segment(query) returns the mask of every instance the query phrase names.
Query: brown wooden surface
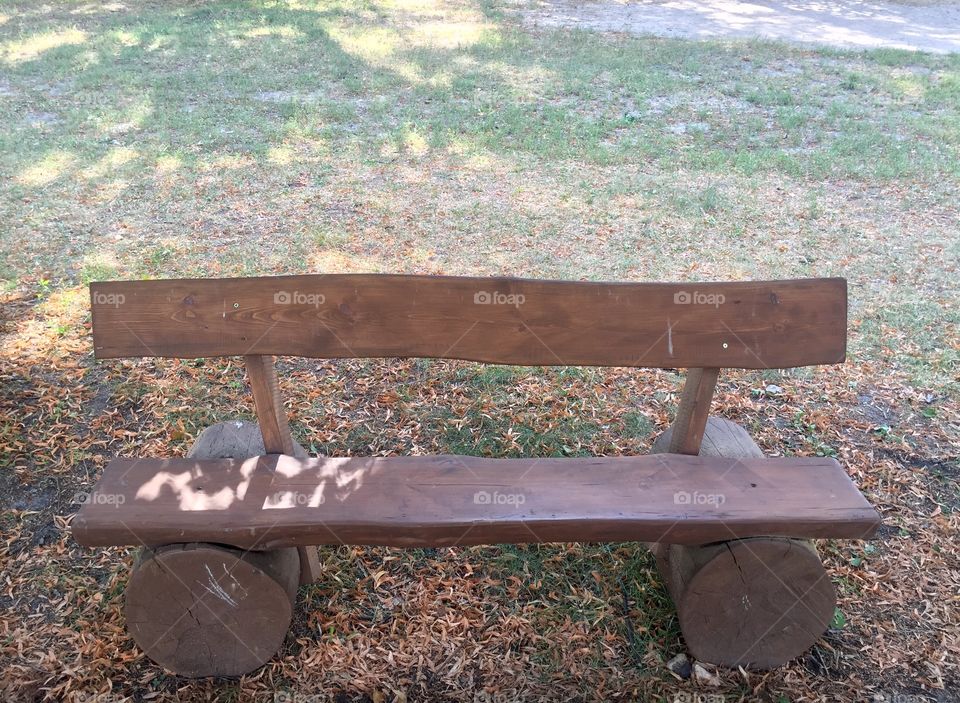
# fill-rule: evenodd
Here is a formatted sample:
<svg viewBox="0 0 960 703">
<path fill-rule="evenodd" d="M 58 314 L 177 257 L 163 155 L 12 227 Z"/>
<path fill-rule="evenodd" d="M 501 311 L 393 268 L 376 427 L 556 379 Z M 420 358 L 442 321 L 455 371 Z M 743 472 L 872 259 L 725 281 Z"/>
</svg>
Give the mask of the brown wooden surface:
<svg viewBox="0 0 960 703">
<path fill-rule="evenodd" d="M 262 434 L 257 423 L 245 420 L 230 420 L 216 423 L 205 428 L 187 451 L 187 458 L 200 459 L 219 459 L 223 458 L 240 459 L 258 456 L 266 454 Z"/>
<path fill-rule="evenodd" d="M 685 643 L 695 658 L 702 661 L 734 667 L 771 668 L 781 665 L 803 653 L 821 636 L 832 617 L 836 600 L 834 589 L 811 542 L 777 537 L 757 537 L 697 546 L 661 543 L 653 546 L 658 566 L 676 605 Z M 732 421 L 713 417 L 708 420 L 700 450 L 701 455 L 749 461 L 762 460 L 763 453 L 745 430 Z M 664 452 L 672 445 L 673 427 L 656 439 L 652 452 Z"/>
<path fill-rule="evenodd" d="M 264 437 L 258 424 L 239 420 L 232 420 L 218 423 L 204 429 L 188 452 L 188 458 L 201 459 L 216 459 L 223 458 L 242 459 L 267 454 Z M 300 585 L 315 582 L 321 575 L 321 566 L 316 547 L 312 546 L 303 546 L 298 548 L 300 563 Z M 307 458 L 307 454 L 303 447 L 294 441 L 288 430 L 287 435 L 292 446 L 291 455 L 300 458 Z"/>
<path fill-rule="evenodd" d="M 322 575 L 322 564 L 318 552 L 317 546 L 311 545 L 303 545 L 297 547 L 300 563 L 300 568 L 299 585 L 305 585 L 316 582 Z"/>
<path fill-rule="evenodd" d="M 294 443 L 283 406 L 273 357 L 258 355 L 248 355 L 244 357 L 248 377 L 254 398 L 259 427 L 262 434 L 265 449 L 267 454 L 285 454 L 293 456 L 295 454 Z"/>
<path fill-rule="evenodd" d="M 814 644 L 826 630 L 833 616 L 836 600 L 834 588 L 816 552 L 808 542 L 793 539 L 764 537 L 739 540 L 693 549 L 673 545 L 670 554 L 672 581 L 681 585 L 677 590 L 672 590 L 684 639 L 694 658 L 700 661 L 728 666 L 767 669 L 778 667 L 801 655 Z"/>
<path fill-rule="evenodd" d="M 879 518 L 833 458 L 737 460 L 669 455 L 610 458 L 486 459 L 459 456 L 301 459 L 274 455 L 247 460 L 116 459 L 107 468 L 93 496 L 71 523 L 76 541 L 87 546 L 207 541 L 259 549 L 311 544 L 418 546 L 563 541 L 662 541 L 691 544 L 758 535 L 865 538 L 874 532 Z M 704 503 L 702 495 L 723 494 L 723 505 Z"/>
<path fill-rule="evenodd" d="M 672 436 L 669 453 L 696 455 L 700 453 L 700 446 L 709 414 L 710 406 L 720 370 L 716 368 L 695 368 L 688 371 L 676 419 L 672 427 Z"/>
<path fill-rule="evenodd" d="M 766 368 L 838 363 L 844 361 L 846 337 L 846 281 L 840 278 L 766 282 L 697 283 L 604 283 L 485 278 L 344 274 L 256 278 L 103 282 L 91 284 L 95 356 L 100 358 L 140 356 L 189 357 L 248 355 L 283 355 L 328 358 L 361 357 L 414 357 L 453 358 L 500 364 Z M 709 296 L 723 296 L 721 305 L 705 302 Z"/>
<path fill-rule="evenodd" d="M 283 642 L 290 624 L 299 574 L 299 560 L 295 548 L 264 552 L 247 552 L 211 544 L 176 544 L 145 551 L 134 568 L 126 588 L 124 610 L 128 631 L 147 656 L 171 672 L 188 677 L 241 675 L 256 669 L 274 656 Z"/>
<path fill-rule="evenodd" d="M 700 455 L 705 457 L 748 458 L 764 459 L 765 455 L 746 430 L 737 423 L 727 419 L 713 416 L 708 418 L 705 424 L 705 430 L 701 440 Z M 661 454 L 672 453 L 673 440 L 675 427 L 672 425 L 655 439 L 651 449 L 651 454 Z"/>
</svg>

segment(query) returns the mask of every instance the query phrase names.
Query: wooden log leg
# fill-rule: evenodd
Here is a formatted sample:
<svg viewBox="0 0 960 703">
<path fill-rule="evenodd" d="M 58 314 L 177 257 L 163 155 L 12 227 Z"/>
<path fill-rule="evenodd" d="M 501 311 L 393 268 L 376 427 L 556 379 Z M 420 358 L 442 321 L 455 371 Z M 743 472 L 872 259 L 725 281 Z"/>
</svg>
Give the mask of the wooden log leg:
<svg viewBox="0 0 960 703">
<path fill-rule="evenodd" d="M 688 370 L 677 415 L 672 427 L 670 437 L 664 450 L 672 453 L 697 455 L 709 416 L 710 405 L 718 379 L 720 368 L 694 368 Z"/>
<path fill-rule="evenodd" d="M 318 580 L 322 574 L 322 567 L 317 546 L 302 546 L 297 548 L 299 559 L 300 572 L 298 581 L 300 585 L 308 585 Z"/>
<path fill-rule="evenodd" d="M 276 654 L 290 625 L 297 588 L 302 576 L 301 557 L 296 548 L 251 552 L 213 544 L 190 543 L 141 550 L 126 587 L 124 607 L 128 630 L 141 649 L 152 659 L 173 673 L 190 677 L 242 675 L 256 669 Z M 219 423 L 204 430 L 187 454 L 196 459 L 243 458 L 265 454 L 263 438 L 257 423 L 232 421 Z M 296 446 L 302 456 L 305 450 Z"/>
<path fill-rule="evenodd" d="M 652 546 L 659 568 L 676 605 L 681 629 L 690 652 L 699 660 L 716 664 L 764 669 L 775 668 L 800 655 L 816 642 L 830 624 L 836 603 L 835 591 L 812 543 L 802 540 L 770 537 L 738 540 L 696 547 L 660 544 Z M 762 452 L 742 427 L 728 420 L 712 417 L 708 420 L 700 451 L 702 455 L 733 457 L 762 456 Z M 672 428 L 657 438 L 652 453 L 665 452 L 670 447 Z"/>
<path fill-rule="evenodd" d="M 124 609 L 128 630 L 141 649 L 154 661 L 173 673 L 190 677 L 215 676 L 238 676 L 255 670 L 274 656 L 282 644 L 291 622 L 299 574 L 299 558 L 296 549 L 249 552 L 216 545 L 195 543 L 168 546 L 143 551 L 127 585 Z"/>
</svg>

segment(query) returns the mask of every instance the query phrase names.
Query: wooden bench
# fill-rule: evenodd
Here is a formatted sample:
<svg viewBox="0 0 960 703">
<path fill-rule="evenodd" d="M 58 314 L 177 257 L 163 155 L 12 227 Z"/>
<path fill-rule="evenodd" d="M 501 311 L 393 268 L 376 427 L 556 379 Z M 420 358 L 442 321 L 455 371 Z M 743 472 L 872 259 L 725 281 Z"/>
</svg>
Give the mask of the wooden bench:
<svg viewBox="0 0 960 703">
<path fill-rule="evenodd" d="M 763 369 L 841 363 L 846 347 L 846 281 L 839 279 L 683 284 L 588 283 L 509 279 L 379 275 L 315 275 L 237 279 L 104 282 L 90 285 L 96 358 L 244 356 L 259 423 L 229 422 L 206 429 L 186 458 L 123 458 L 110 462 L 90 498 L 71 522 L 76 541 L 85 546 L 136 545 L 144 547 L 126 588 L 125 612 L 130 633 L 143 650 L 163 667 L 185 676 L 236 675 L 251 671 L 272 657 L 283 642 L 291 619 L 296 587 L 319 575 L 315 545 L 351 544 L 414 547 L 565 541 L 633 541 L 650 543 L 675 603 L 686 644 L 697 659 L 720 664 L 772 668 L 802 653 L 824 632 L 834 613 L 834 591 L 810 538 L 871 538 L 881 522 L 834 458 L 766 458 L 738 424 L 707 415 L 720 368 Z M 647 457 L 489 459 L 460 456 L 309 458 L 290 435 L 278 390 L 274 355 L 328 358 L 425 357 L 507 364 L 689 368 L 676 420 Z"/>
</svg>

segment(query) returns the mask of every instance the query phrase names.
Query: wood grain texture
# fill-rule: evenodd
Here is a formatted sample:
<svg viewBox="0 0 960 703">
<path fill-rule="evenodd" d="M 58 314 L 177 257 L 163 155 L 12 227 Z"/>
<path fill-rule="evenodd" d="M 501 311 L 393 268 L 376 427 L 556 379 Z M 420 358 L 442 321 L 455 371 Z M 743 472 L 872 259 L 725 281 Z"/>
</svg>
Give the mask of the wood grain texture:
<svg viewBox="0 0 960 703">
<path fill-rule="evenodd" d="M 279 383 L 273 357 L 260 355 L 248 355 L 244 357 L 248 377 L 254 398 L 259 427 L 262 434 L 265 449 L 267 454 L 285 454 L 293 456 L 295 452 L 294 443 L 283 406 L 279 388 Z"/>
<path fill-rule="evenodd" d="M 673 424 L 669 453 L 696 455 L 700 453 L 700 446 L 707 422 L 711 403 L 720 370 L 716 368 L 695 368 L 688 371 L 676 419 Z"/>
<path fill-rule="evenodd" d="M 218 459 L 222 458 L 243 459 L 268 454 L 259 424 L 238 420 L 220 422 L 205 428 L 187 453 L 188 458 L 201 459 Z M 321 575 L 321 566 L 316 547 L 312 546 L 300 546 L 298 550 L 300 562 L 300 576 L 299 581 L 301 585 L 315 582 Z M 292 447 L 291 455 L 300 458 L 308 458 L 304 448 L 293 440 L 288 433 Z"/>
<path fill-rule="evenodd" d="M 682 367 L 770 368 L 839 363 L 845 359 L 847 298 L 845 279 L 824 279 L 719 283 L 600 283 L 488 278 L 344 274 L 254 278 L 104 282 L 91 284 L 95 354 L 99 358 L 152 356 L 185 358 L 245 355 L 283 355 L 326 358 L 406 357 L 450 358 L 505 364 Z"/>
<path fill-rule="evenodd" d="M 124 612 L 128 630 L 141 649 L 154 661 L 173 673 L 187 677 L 238 676 L 258 668 L 275 655 L 283 642 L 291 621 L 299 571 L 296 549 L 286 549 L 267 552 L 247 552 L 211 544 L 176 544 L 144 551 L 134 568 L 125 591 Z"/>
<path fill-rule="evenodd" d="M 315 582 L 321 578 L 323 569 L 318 551 L 318 547 L 314 545 L 302 545 L 297 547 L 299 558 L 300 568 L 299 585 L 307 585 Z"/>
<path fill-rule="evenodd" d="M 699 453 L 703 457 L 720 457 L 735 458 L 748 457 L 761 459 L 766 456 L 744 428 L 737 423 L 725 418 L 712 416 L 707 419 Z M 655 439 L 651 449 L 651 454 L 661 454 L 672 453 L 673 439 L 675 427 L 671 425 Z"/>
<path fill-rule="evenodd" d="M 825 630 L 833 614 L 836 601 L 835 591 L 812 543 L 802 540 L 777 537 L 756 537 L 695 546 L 661 543 L 652 546 L 660 572 L 677 607 L 679 621 L 687 646 L 696 659 L 716 664 L 764 669 L 777 667 L 800 655 L 816 642 Z M 744 428 L 729 420 L 713 417 L 707 420 L 700 455 L 762 461 L 763 453 Z M 672 445 L 672 427 L 655 440 L 652 453 L 665 452 Z"/>
<path fill-rule="evenodd" d="M 780 666 L 801 655 L 823 635 L 834 614 L 837 594 L 814 548 L 805 540 L 765 537 L 729 541 L 720 544 L 691 549 L 673 545 L 670 554 L 672 581 L 681 587 L 671 592 L 676 603 L 679 621 L 687 645 L 696 660 L 733 667 L 742 666 L 755 669 L 770 669 Z"/>
<path fill-rule="evenodd" d="M 74 539 L 86 546 L 207 541 L 258 549 L 315 544 L 385 545 L 407 547 L 564 541 L 657 541 L 692 544 L 759 535 L 854 538 L 871 537 L 880 521 L 877 514 L 856 489 L 838 463 L 830 458 L 790 459 L 732 459 L 667 455 L 611 458 L 487 459 L 460 456 L 298 459 L 277 454 L 248 460 L 118 459 L 109 464 L 93 496 L 72 521 Z"/>
<path fill-rule="evenodd" d="M 242 459 L 266 454 L 262 434 L 257 423 L 238 419 L 219 422 L 205 428 L 187 451 L 187 457 L 200 460 L 229 458 L 234 459 Z M 299 448 L 305 457 L 306 452 Z"/>
</svg>

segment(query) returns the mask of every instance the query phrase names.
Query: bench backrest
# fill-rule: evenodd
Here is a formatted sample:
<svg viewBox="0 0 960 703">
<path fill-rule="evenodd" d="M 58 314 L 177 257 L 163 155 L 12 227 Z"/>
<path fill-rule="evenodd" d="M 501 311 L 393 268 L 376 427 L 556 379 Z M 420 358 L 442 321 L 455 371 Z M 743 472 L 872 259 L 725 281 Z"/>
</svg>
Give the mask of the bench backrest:
<svg viewBox="0 0 960 703">
<path fill-rule="evenodd" d="M 361 274 L 336 274 L 249 278 L 122 281 L 91 283 L 95 356 L 99 358 L 152 356 L 187 358 L 250 355 L 282 355 L 324 358 L 397 357 L 449 358 L 502 364 L 675 367 L 780 368 L 843 362 L 846 348 L 846 280 L 815 279 L 762 282 L 696 283 L 599 283 L 515 279 Z"/>
<path fill-rule="evenodd" d="M 720 368 L 764 369 L 840 363 L 845 359 L 847 298 L 844 278 L 722 283 L 606 283 L 487 278 L 346 274 L 223 279 L 192 279 L 91 283 L 95 356 L 99 358 L 156 356 L 182 358 L 244 356 L 267 453 L 294 454 L 295 448 L 279 394 L 273 355 L 333 358 L 412 357 L 457 359 L 504 364 L 690 368 L 669 448 L 672 453 L 698 454 Z"/>
</svg>

